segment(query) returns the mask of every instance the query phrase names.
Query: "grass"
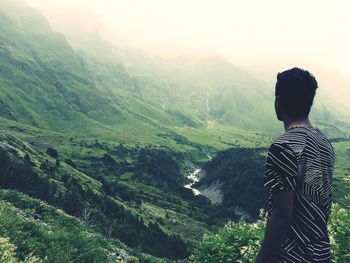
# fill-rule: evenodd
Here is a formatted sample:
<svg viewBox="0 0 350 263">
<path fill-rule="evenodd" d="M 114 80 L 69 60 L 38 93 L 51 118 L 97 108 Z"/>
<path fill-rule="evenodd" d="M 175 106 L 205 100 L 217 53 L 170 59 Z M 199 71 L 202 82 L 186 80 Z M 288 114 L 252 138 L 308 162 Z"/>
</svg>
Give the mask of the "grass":
<svg viewBox="0 0 350 263">
<path fill-rule="evenodd" d="M 334 198 L 336 202 L 341 202 L 341 198 L 350 193 L 350 185 L 349 181 L 350 177 L 350 166 L 349 162 L 350 154 L 350 141 L 343 141 L 339 142 L 333 142 L 332 144 L 334 148 L 336 157 L 335 164 L 334 177 L 333 179 L 335 187 L 334 188 Z"/>
</svg>

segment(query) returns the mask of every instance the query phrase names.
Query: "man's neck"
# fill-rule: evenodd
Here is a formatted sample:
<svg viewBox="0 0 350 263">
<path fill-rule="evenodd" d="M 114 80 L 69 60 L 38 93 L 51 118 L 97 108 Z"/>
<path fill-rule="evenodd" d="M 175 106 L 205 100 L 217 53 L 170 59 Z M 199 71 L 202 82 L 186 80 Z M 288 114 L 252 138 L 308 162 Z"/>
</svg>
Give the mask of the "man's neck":
<svg viewBox="0 0 350 263">
<path fill-rule="evenodd" d="M 286 116 L 286 118 L 284 120 L 284 125 L 285 131 L 293 127 L 312 127 L 312 125 L 309 119 L 308 118 L 298 119 L 293 119 Z"/>
</svg>

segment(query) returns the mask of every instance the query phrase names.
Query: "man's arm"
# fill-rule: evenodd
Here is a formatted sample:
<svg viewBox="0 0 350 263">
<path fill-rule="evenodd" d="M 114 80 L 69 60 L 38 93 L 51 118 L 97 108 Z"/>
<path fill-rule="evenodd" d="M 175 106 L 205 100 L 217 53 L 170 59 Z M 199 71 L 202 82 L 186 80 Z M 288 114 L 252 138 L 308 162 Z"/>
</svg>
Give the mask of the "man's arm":
<svg viewBox="0 0 350 263">
<path fill-rule="evenodd" d="M 272 213 L 270 218 L 267 223 L 265 234 L 260 251 L 256 259 L 256 263 L 269 263 L 274 256 L 278 249 L 281 245 L 291 225 L 293 220 L 293 216 L 294 202 L 295 192 L 291 191 L 277 190 L 272 193 Z"/>
</svg>

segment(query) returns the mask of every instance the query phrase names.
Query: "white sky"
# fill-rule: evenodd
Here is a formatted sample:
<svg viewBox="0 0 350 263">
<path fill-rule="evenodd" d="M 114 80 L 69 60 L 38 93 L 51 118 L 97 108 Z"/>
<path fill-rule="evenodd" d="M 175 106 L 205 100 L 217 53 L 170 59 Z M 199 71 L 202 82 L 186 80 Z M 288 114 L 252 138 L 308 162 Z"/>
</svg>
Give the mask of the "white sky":
<svg viewBox="0 0 350 263">
<path fill-rule="evenodd" d="M 292 1 L 276 0 L 143 0 L 25 0 L 32 6 L 36 7 L 49 17 L 52 23 L 60 26 L 75 27 L 97 30 L 106 37 L 115 41 L 152 51 L 171 52 L 178 51 L 190 53 L 199 52 L 213 52 L 224 56 L 236 64 L 265 64 L 269 66 L 284 65 L 316 65 L 322 68 L 329 68 L 350 75 L 350 1 L 344 0 L 296 0 Z"/>
</svg>

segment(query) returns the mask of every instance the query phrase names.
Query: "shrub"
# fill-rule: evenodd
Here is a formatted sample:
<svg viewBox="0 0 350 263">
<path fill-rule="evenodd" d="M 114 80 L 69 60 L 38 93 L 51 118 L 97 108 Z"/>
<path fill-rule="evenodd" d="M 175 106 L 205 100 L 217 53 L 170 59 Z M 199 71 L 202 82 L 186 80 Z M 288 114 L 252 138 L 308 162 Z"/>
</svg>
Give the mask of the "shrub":
<svg viewBox="0 0 350 263">
<path fill-rule="evenodd" d="M 69 165 L 74 168 L 76 168 L 76 164 L 70 159 L 65 159 L 65 163 Z"/>
<path fill-rule="evenodd" d="M 256 223 L 250 224 L 243 220 L 238 221 L 237 223 L 230 221 L 216 234 L 205 234 L 202 242 L 195 250 L 193 254 L 190 258 L 191 262 L 200 263 L 208 263 L 215 262 L 219 263 L 240 262 L 254 262 L 257 254 L 260 248 L 260 243 L 263 237 L 266 221 L 262 208 L 260 211 L 260 218 Z"/>
<path fill-rule="evenodd" d="M 263 208 L 261 209 L 259 218 L 256 222 L 251 224 L 241 220 L 235 223 L 230 221 L 217 233 L 213 233 L 205 234 L 202 241 L 191 256 L 189 261 L 196 263 L 212 263 L 255 262 L 255 259 L 260 249 L 260 245 L 265 231 L 266 219 Z M 331 262 L 350 262 L 350 194 L 344 198 L 345 207 L 342 207 L 334 202 L 328 225 L 329 234 L 331 243 Z"/>
<path fill-rule="evenodd" d="M 26 256 L 25 260 L 23 261 L 20 260 L 16 258 L 16 251 L 17 247 L 11 243 L 9 238 L 0 237 L 0 262 L 13 263 L 38 263 L 43 262 L 39 259 L 31 255 Z"/>
<path fill-rule="evenodd" d="M 330 217 L 328 226 L 329 228 L 329 232 L 331 244 L 331 250 L 332 262 L 350 262 L 350 227 L 349 229 L 350 223 L 350 210 L 342 207 L 337 204 L 332 204 L 332 212 Z M 343 200 L 350 200 L 350 194 Z M 349 203 L 348 207 L 349 209 L 350 202 Z"/>
<path fill-rule="evenodd" d="M 50 149 L 49 147 L 46 151 L 47 154 L 56 159 L 58 158 L 58 153 L 56 149 L 50 147 Z"/>
</svg>

